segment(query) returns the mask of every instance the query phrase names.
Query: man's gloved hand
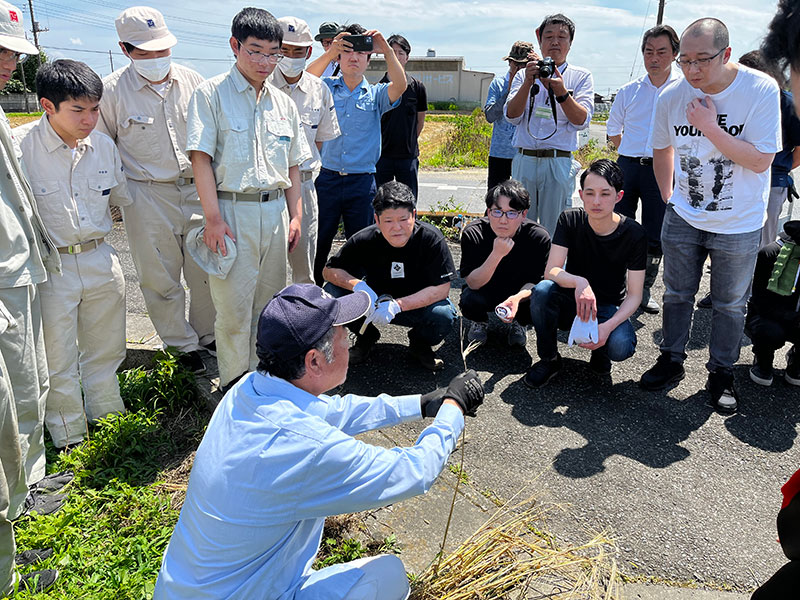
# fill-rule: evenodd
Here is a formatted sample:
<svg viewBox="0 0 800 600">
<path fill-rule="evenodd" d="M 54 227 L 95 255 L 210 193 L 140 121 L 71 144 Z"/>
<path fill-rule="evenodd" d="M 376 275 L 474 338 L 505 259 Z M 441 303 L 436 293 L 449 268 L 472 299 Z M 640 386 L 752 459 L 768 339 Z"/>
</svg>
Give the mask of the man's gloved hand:
<svg viewBox="0 0 800 600">
<path fill-rule="evenodd" d="M 353 291 L 356 292 L 361 291 L 367 293 L 370 298 L 371 305 L 374 307 L 377 301 L 378 297 L 376 293 L 364 280 L 360 280 L 353 288 Z"/>
<path fill-rule="evenodd" d="M 388 325 L 397 314 L 401 312 L 401 306 L 393 299 L 387 299 L 378 302 L 377 306 L 373 314 L 367 320 L 378 326 Z"/>
<path fill-rule="evenodd" d="M 455 400 L 460 406 L 465 415 L 470 416 L 476 416 L 476 409 L 483 403 L 484 397 L 484 390 L 483 385 L 478 375 L 473 368 L 452 379 L 444 395 L 445 399 L 449 398 Z"/>
<path fill-rule="evenodd" d="M 421 396 L 421 413 L 423 417 L 435 417 L 442 405 L 445 398 L 446 388 L 438 388 Z"/>
</svg>

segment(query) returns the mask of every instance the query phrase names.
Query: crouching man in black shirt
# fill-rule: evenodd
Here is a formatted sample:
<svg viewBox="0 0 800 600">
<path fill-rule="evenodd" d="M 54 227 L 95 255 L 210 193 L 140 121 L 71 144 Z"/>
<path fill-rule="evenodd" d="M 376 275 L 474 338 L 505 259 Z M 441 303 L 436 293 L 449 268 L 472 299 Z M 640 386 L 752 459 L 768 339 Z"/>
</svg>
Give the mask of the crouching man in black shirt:
<svg viewBox="0 0 800 600">
<path fill-rule="evenodd" d="M 501 304 L 505 309 L 505 317 L 498 314 L 504 322 L 509 324 L 508 343 L 512 346 L 526 346 L 526 325 L 531 324 L 529 301 L 532 288 L 542 279 L 550 248 L 550 236 L 542 226 L 526 218 L 530 203 L 529 192 L 517 181 L 512 179 L 501 183 L 489 190 L 486 196 L 487 216 L 472 222 L 465 229 L 461 237 L 462 254 L 460 272 L 466 284 L 462 291 L 460 305 L 463 315 L 473 322 L 467 336 L 470 344 L 484 344 L 487 338 L 487 315 Z"/>
<path fill-rule="evenodd" d="M 336 255 L 330 258 L 322 274 L 327 282 L 324 289 L 337 298 L 351 290 L 367 292 L 372 299 L 375 309 L 366 319 L 368 325 L 363 329 L 364 318 L 348 326 L 357 334 L 357 341 L 350 351 L 350 364 L 364 363 L 381 334 L 377 327 L 391 323 L 409 327 L 409 352 L 424 367 L 434 371 L 443 367 L 443 361 L 435 356 L 432 346 L 440 344 L 451 329 L 458 312 L 448 298 L 451 280 L 455 277 L 454 263 L 442 233 L 430 224 L 416 221 L 416 201 L 410 187 L 392 180 L 379 188 L 373 202 L 376 224 L 366 227 L 351 237 Z"/>
<path fill-rule="evenodd" d="M 531 297 L 531 317 L 536 333 L 537 349 L 540 360 L 531 367 L 525 377 L 525 383 L 531 387 L 544 386 L 561 368 L 561 358 L 557 349 L 557 328 L 569 329 L 576 315 L 584 322 L 597 319 L 597 342 L 579 343 L 580 346 L 591 350 L 590 368 L 601 375 L 610 373 L 612 361 L 622 361 L 633 355 L 636 345 L 635 331 L 628 319 L 636 310 L 641 300 L 646 263 L 647 237 L 644 228 L 633 220 L 614 212 L 615 205 L 622 198 L 623 175 L 618 165 L 606 158 L 593 162 L 580 178 L 580 195 L 585 207 L 566 210 L 559 216 L 543 281 L 533 289 Z"/>
</svg>

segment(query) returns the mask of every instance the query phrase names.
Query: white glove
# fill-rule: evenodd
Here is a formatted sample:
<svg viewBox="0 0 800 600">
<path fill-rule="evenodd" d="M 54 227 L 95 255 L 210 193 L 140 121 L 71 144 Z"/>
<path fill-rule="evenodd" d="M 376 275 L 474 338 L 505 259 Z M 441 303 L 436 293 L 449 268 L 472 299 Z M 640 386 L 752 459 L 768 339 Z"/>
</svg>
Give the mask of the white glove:
<svg viewBox="0 0 800 600">
<path fill-rule="evenodd" d="M 370 298 L 371 305 L 374 307 L 377 301 L 378 297 L 376 293 L 364 280 L 360 280 L 353 288 L 354 293 L 360 291 L 365 292 Z"/>
<path fill-rule="evenodd" d="M 373 314 L 367 318 L 367 322 L 371 322 L 378 326 L 388 325 L 397 314 L 401 312 L 401 307 L 394 299 L 379 302 Z"/>
<path fill-rule="evenodd" d="M 579 344 L 586 343 L 595 343 L 599 340 L 598 323 L 595 318 L 591 318 L 586 322 L 581 321 L 576 315 L 569 333 L 568 341 L 568 345 L 571 346 L 575 343 Z"/>
</svg>

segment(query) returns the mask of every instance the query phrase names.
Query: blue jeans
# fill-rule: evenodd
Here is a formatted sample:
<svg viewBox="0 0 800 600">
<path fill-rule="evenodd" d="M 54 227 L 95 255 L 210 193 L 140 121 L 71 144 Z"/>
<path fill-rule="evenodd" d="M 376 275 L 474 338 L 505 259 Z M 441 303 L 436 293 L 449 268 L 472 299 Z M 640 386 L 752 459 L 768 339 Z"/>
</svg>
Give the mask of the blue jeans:
<svg viewBox="0 0 800 600">
<path fill-rule="evenodd" d="M 576 315 L 574 289 L 561 287 L 551 280 L 545 280 L 533 287 L 530 304 L 531 318 L 536 334 L 537 351 L 540 359 L 550 360 L 557 356 L 557 329 L 569 330 Z M 629 320 L 625 320 L 614 329 L 608 337 L 605 345 L 592 352 L 600 354 L 606 354 L 610 360 L 617 362 L 626 360 L 634 354 L 637 342 L 635 331 Z M 614 316 L 619 307 L 609 304 L 597 304 L 597 320 L 601 324 Z"/>
<path fill-rule="evenodd" d="M 696 229 L 684 220 L 669 206 L 666 211 L 662 228 L 661 241 L 664 254 L 664 282 L 666 288 L 663 299 L 663 340 L 660 347 L 662 353 L 669 354 L 671 360 L 682 363 L 687 356 L 685 351 L 694 310 L 694 299 L 698 290 L 704 263 L 707 257 L 711 257 L 711 292 L 712 304 L 711 331 L 707 369 L 712 372 L 731 371 L 740 354 L 740 345 L 745 319 L 745 306 L 750 293 L 751 282 L 761 238 L 761 230 L 738 234 L 717 234 Z"/>
<path fill-rule="evenodd" d="M 396 315 L 391 324 L 411 328 L 408 334 L 410 343 L 418 343 L 433 346 L 439 344 L 449 334 L 458 315 L 456 308 L 448 298 L 422 308 L 408 311 L 402 311 Z M 323 289 L 334 297 L 341 297 L 352 292 L 327 282 Z M 372 338 L 375 342 L 380 335 L 376 327 L 371 324 L 363 334 L 368 338 Z M 346 325 L 351 331 L 358 333 L 363 323 L 363 318 Z M 380 295 L 380 290 L 374 290 Z"/>
<path fill-rule="evenodd" d="M 402 159 L 381 157 L 376 166 L 375 180 L 378 187 L 389 181 L 395 180 L 410 187 L 415 198 L 418 198 L 418 158 L 412 158 Z"/>
<path fill-rule="evenodd" d="M 370 173 L 345 175 L 323 168 L 315 181 L 319 207 L 317 247 L 314 268 L 314 278 L 318 285 L 323 284 L 322 271 L 327 261 L 329 253 L 341 219 L 344 221 L 345 235 L 348 240 L 353 234 L 374 223 L 374 213 L 372 204 L 376 191 L 374 175 Z"/>
</svg>

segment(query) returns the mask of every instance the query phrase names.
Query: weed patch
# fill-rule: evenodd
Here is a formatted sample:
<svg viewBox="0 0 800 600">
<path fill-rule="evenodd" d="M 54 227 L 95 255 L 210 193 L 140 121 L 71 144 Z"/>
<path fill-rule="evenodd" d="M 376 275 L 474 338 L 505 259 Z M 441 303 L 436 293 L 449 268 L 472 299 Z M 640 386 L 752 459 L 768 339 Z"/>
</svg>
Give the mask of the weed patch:
<svg viewBox="0 0 800 600">
<path fill-rule="evenodd" d="M 616 161 L 618 154 L 616 150 L 610 145 L 601 143 L 594 139 L 590 139 L 589 142 L 575 153 L 575 160 L 579 161 L 583 168 L 587 168 L 594 161 L 605 158 Z"/>
<path fill-rule="evenodd" d="M 470 115 L 453 115 L 451 120 L 452 128 L 442 146 L 429 158 L 422 165 L 427 167 L 448 168 L 483 167 L 488 166 L 488 158 L 491 139 L 492 127 L 486 120 L 481 110 L 476 108 Z"/>
</svg>

